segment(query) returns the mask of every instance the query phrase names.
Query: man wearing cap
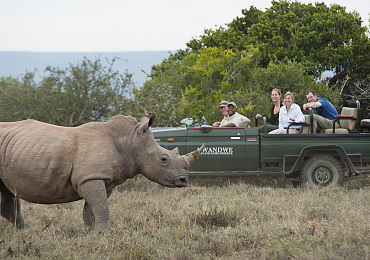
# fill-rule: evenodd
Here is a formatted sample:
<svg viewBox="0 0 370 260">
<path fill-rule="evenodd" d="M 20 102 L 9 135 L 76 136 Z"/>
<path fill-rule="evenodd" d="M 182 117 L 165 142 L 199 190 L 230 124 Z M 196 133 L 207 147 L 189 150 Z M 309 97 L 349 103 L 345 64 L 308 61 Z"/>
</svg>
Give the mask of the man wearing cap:
<svg viewBox="0 0 370 260">
<path fill-rule="evenodd" d="M 242 115 L 237 112 L 237 106 L 235 102 L 231 102 L 229 103 L 228 104 L 228 116 L 224 118 L 221 122 L 220 127 L 247 127 L 250 125 L 251 121 L 251 120 L 246 117 Z"/>
<path fill-rule="evenodd" d="M 224 116 L 224 118 L 227 118 L 228 116 L 228 102 L 226 101 L 221 101 L 219 105 L 219 108 L 221 112 Z M 213 127 L 219 127 L 221 123 L 221 122 L 218 121 L 213 124 Z"/>
</svg>

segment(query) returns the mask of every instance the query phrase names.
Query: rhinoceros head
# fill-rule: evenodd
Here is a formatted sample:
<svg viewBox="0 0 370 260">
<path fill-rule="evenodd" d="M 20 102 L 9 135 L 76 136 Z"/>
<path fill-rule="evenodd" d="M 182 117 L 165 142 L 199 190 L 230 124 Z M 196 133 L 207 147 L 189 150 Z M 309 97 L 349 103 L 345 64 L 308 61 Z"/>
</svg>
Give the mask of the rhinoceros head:
<svg viewBox="0 0 370 260">
<path fill-rule="evenodd" d="M 169 187 L 183 187 L 187 185 L 189 170 L 190 165 L 196 160 L 197 160 L 204 147 L 204 143 L 199 149 L 185 155 L 180 155 L 177 147 L 172 150 L 169 150 L 160 146 L 155 140 L 152 133 L 148 128 L 155 122 L 155 114 L 149 114 L 149 116 L 141 116 L 140 121 L 136 126 L 136 133 L 134 138 L 136 158 L 140 173 L 150 180 Z"/>
</svg>

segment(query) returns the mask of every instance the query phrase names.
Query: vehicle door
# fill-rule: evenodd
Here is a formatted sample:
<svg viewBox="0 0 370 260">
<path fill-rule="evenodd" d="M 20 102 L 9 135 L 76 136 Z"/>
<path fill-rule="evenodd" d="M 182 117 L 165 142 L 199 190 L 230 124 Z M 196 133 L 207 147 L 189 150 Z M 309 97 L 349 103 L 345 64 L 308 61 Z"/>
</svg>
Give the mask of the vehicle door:
<svg viewBox="0 0 370 260">
<path fill-rule="evenodd" d="M 245 147 L 246 143 L 246 128 L 230 127 L 209 128 L 189 127 L 186 142 L 186 152 L 190 152 L 200 147 L 205 142 L 205 147 L 198 160 L 192 165 L 191 170 L 196 171 L 240 171 L 244 169 L 243 165 L 246 153 Z"/>
</svg>

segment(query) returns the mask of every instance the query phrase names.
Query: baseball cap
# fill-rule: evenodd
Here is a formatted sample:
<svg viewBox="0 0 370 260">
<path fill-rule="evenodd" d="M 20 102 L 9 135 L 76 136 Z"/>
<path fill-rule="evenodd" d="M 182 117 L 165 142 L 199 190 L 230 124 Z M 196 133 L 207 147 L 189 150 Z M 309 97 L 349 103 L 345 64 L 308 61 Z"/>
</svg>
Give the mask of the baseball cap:
<svg viewBox="0 0 370 260">
<path fill-rule="evenodd" d="M 221 101 L 219 104 L 219 108 L 225 106 L 229 105 L 228 104 L 228 102 L 226 101 Z"/>
<path fill-rule="evenodd" d="M 227 104 L 228 106 L 231 105 L 235 107 L 236 109 L 237 107 L 237 106 L 235 102 L 231 102 Z"/>
</svg>

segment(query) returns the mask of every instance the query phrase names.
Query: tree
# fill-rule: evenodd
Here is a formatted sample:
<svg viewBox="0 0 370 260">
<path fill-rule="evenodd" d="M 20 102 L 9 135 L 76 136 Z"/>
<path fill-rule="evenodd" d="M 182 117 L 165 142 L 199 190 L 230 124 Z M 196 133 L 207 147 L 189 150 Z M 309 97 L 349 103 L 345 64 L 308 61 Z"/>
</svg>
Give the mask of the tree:
<svg viewBox="0 0 370 260">
<path fill-rule="evenodd" d="M 177 125 L 184 117 L 193 117 L 199 120 L 203 115 L 210 121 L 219 119 L 219 112 L 216 108 L 221 99 L 227 100 L 235 95 L 235 93 L 244 93 L 244 87 L 243 85 L 250 74 L 250 70 L 258 63 L 258 50 L 253 48 L 248 51 L 240 51 L 236 53 L 230 50 L 224 50 L 217 48 L 208 48 L 200 51 L 199 55 L 195 53 L 183 55 L 172 55 L 169 59 L 164 61 L 161 65 L 153 66 L 151 75 L 152 80 L 146 82 L 143 88 L 135 91 L 134 106 L 129 102 L 128 107 L 135 108 L 139 108 L 142 112 L 153 111 L 157 113 L 157 120 L 156 124 L 160 126 Z M 244 114 L 249 107 L 243 105 L 240 109 Z"/>
<path fill-rule="evenodd" d="M 158 126 L 173 126 L 178 124 L 181 119 L 175 112 L 175 108 L 177 107 L 181 93 L 181 89 L 185 88 L 188 83 L 181 71 L 182 64 L 179 60 L 182 52 L 180 51 L 176 54 L 172 55 L 167 59 L 166 59 L 160 64 L 152 67 L 151 74 L 152 80 L 145 82 L 143 87 L 139 89 L 134 88 L 132 91 L 133 98 L 125 101 L 120 107 L 118 112 L 124 114 L 138 115 L 139 114 L 145 114 L 149 112 L 155 112 L 157 115 L 155 124 Z"/>
<path fill-rule="evenodd" d="M 370 73 L 366 78 L 360 81 L 359 80 L 355 80 L 347 76 L 339 91 L 344 106 L 356 106 L 354 101 L 360 101 L 361 109 L 360 107 L 361 113 L 361 118 L 367 118 L 370 110 Z"/>
<path fill-rule="evenodd" d="M 26 119 L 36 117 L 40 114 L 39 107 L 39 95 L 38 90 L 33 80 L 34 74 L 32 73 L 26 73 L 21 82 L 13 77 L 3 78 L 0 79 L 0 121 L 14 121 Z"/>
<path fill-rule="evenodd" d="M 340 84 L 347 76 L 363 78 L 370 69 L 370 53 L 369 38 L 366 34 L 366 27 L 361 27 L 361 19 L 358 13 L 354 12 L 347 13 L 344 7 L 334 4 L 329 7 L 323 3 L 309 4 L 303 4 L 298 2 L 280 1 L 272 1 L 272 6 L 263 12 L 253 7 L 241 11 L 244 16 L 235 18 L 229 25 L 227 29 L 221 27 L 214 30 L 206 30 L 199 40 L 194 39 L 187 44 L 191 51 L 198 51 L 203 48 L 212 47 L 219 47 L 227 49 L 240 50 L 251 44 L 259 48 L 261 55 L 261 66 L 265 67 L 272 62 L 277 63 L 284 62 L 298 62 L 304 65 L 308 74 L 315 75 L 318 79 L 323 71 L 334 71 L 335 75 L 330 82 L 333 86 L 336 82 Z"/>
<path fill-rule="evenodd" d="M 157 112 L 157 126 L 177 125 L 184 117 L 193 117 L 199 120 L 204 116 L 209 123 L 220 120 L 221 115 L 217 107 L 220 100 L 235 101 L 238 105 L 238 112 L 253 119 L 256 113 L 269 113 L 270 105 L 270 93 L 273 88 L 279 88 L 284 93 L 289 90 L 294 92 L 298 104 L 305 102 L 305 92 L 313 88 L 318 94 L 322 94 L 331 99 L 337 97 L 334 92 L 323 83 L 315 81 L 313 76 L 305 74 L 305 67 L 297 62 L 276 64 L 271 63 L 265 68 L 259 66 L 259 50 L 250 46 L 249 51 L 240 51 L 224 50 L 220 48 L 211 47 L 199 50 L 199 54 L 194 52 L 180 57 L 171 57 L 160 65 L 153 67 L 152 80 L 146 82 L 144 87 L 135 91 L 135 98 L 132 102 L 128 102 L 126 111 L 136 114 L 152 111 Z"/>
<path fill-rule="evenodd" d="M 191 117 L 200 118 L 204 116 L 210 121 L 218 121 L 220 116 L 219 111 L 215 109 L 221 100 L 225 100 L 234 101 L 239 103 L 239 112 L 244 114 L 252 108 L 243 102 L 248 91 L 246 84 L 251 73 L 258 63 L 258 50 L 252 47 L 247 51 L 242 51 L 234 52 L 231 50 L 224 50 L 214 47 L 200 50 L 199 55 L 193 53 L 187 56 L 185 60 L 192 62 L 183 63 L 182 71 L 185 77 L 190 83 L 182 91 L 179 105 L 176 109 L 177 113 L 183 117 Z"/>
<path fill-rule="evenodd" d="M 346 12 L 346 8 L 335 4 L 327 7 L 324 3 L 306 4 L 281 0 L 283 1 L 272 1 L 272 6 L 264 11 L 252 7 L 242 10 L 243 16 L 235 18 L 226 28 L 206 29 L 203 35 L 188 42 L 186 49 L 177 51 L 159 65 L 152 67 L 151 80 L 146 82 L 143 88 L 136 90 L 133 108 L 148 111 L 158 111 L 158 125 L 175 125 L 184 117 L 206 117 L 210 122 L 219 117 L 219 111 L 214 109 L 221 100 L 235 101 L 239 106 L 239 112 L 252 117 L 258 112 L 268 112 L 270 91 L 275 86 L 284 92 L 289 90 L 293 92 L 298 103 L 304 103 L 305 92 L 311 88 L 321 96 L 328 98 L 339 109 L 350 98 L 363 98 L 362 103 L 369 104 L 368 88 L 370 65 L 370 43 L 365 27 L 361 27 L 361 19 L 357 12 Z M 333 75 L 329 79 L 321 78 L 322 72 L 330 71 Z"/>
<path fill-rule="evenodd" d="M 33 73 L 27 73 L 23 78 L 23 83 L 13 79 L 3 79 L 0 84 L 2 94 L 0 98 L 4 109 L 1 112 L 1 117 L 3 121 L 11 121 L 31 118 L 50 123 L 66 126 L 77 126 L 90 121 L 100 121 L 105 119 L 112 113 L 116 113 L 119 109 L 120 103 L 128 99 L 128 93 L 132 84 L 131 79 L 132 75 L 127 73 L 121 75 L 119 72 L 112 69 L 115 61 L 115 58 L 106 66 L 102 65 L 100 58 L 92 62 L 86 58 L 79 64 L 71 65 L 65 69 L 47 67 L 45 71 L 48 73 L 39 83 L 35 83 Z"/>
</svg>

